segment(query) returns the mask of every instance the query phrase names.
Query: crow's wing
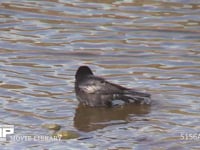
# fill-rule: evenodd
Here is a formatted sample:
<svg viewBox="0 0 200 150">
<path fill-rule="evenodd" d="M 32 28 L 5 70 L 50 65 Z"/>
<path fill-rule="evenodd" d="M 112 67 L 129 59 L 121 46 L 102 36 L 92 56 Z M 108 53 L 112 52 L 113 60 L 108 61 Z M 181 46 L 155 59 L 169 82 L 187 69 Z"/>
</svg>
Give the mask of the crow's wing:
<svg viewBox="0 0 200 150">
<path fill-rule="evenodd" d="M 78 87 L 83 91 L 87 93 L 93 94 L 91 93 L 102 94 L 112 94 L 123 93 L 123 91 L 125 88 L 115 84 L 111 83 L 107 81 L 102 78 L 94 76 L 88 76 L 85 80 L 80 83 L 79 83 Z"/>
<path fill-rule="evenodd" d="M 111 95 L 113 100 L 122 100 L 126 102 L 134 102 L 144 104 L 150 104 L 151 102 L 150 94 L 134 91 L 134 90 L 126 88 L 116 84 L 111 83 L 107 81 L 102 78 L 94 76 L 89 76 L 89 77 L 78 85 L 79 89 L 89 94 L 98 94 L 107 95 Z"/>
</svg>

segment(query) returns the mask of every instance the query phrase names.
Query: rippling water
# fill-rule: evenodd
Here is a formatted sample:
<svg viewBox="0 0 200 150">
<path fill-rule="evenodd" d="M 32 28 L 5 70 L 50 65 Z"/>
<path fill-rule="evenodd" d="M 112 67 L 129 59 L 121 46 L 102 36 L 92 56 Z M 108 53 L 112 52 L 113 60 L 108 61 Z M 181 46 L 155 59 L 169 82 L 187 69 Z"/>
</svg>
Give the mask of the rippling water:
<svg viewBox="0 0 200 150">
<path fill-rule="evenodd" d="M 61 130 L 73 130 L 81 133 L 81 139 L 63 140 L 59 142 L 25 141 L 18 142 L 14 141 L 1 142 L 1 149 L 23 149 L 27 148 L 32 149 L 113 149 L 199 149 L 200 137 L 200 101 L 199 97 L 200 79 L 200 2 L 196 0 L 152 0 L 148 1 L 132 0 L 104 0 L 100 1 L 96 0 L 55 0 L 35 1 L 1 0 L 0 5 L 0 97 L 1 103 L 0 107 L 1 125 L 10 124 L 15 125 L 15 135 L 51 135 L 46 129 L 42 128 L 42 124 L 55 123 L 61 125 Z M 79 106 L 74 94 L 74 74 L 77 68 L 83 64 L 88 65 L 98 74 L 113 82 L 129 87 L 133 87 L 141 91 L 146 91 L 152 94 L 153 100 L 152 106 L 129 106 L 108 109 L 102 108 L 86 108 Z"/>
</svg>

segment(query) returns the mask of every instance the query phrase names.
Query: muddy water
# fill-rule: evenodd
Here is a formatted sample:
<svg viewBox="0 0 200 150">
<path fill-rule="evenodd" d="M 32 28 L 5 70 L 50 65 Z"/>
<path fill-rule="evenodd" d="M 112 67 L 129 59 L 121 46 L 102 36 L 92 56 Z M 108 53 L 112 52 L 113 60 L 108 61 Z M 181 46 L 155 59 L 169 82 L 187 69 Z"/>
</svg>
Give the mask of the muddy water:
<svg viewBox="0 0 200 150">
<path fill-rule="evenodd" d="M 0 5 L 0 106 L 1 125 L 11 124 L 15 126 L 15 136 L 38 135 L 51 135 L 50 131 L 41 126 L 45 124 L 56 124 L 61 125 L 61 130 L 74 130 L 82 135 L 78 138 L 59 141 L 12 141 L 1 142 L 1 149 L 111 149 L 199 149 L 200 144 L 200 97 L 199 91 L 200 85 L 200 2 L 193 0 L 188 1 L 178 0 L 164 1 L 166 0 L 134 1 L 123 1 L 107 0 L 102 1 L 92 0 L 72 0 L 68 1 L 60 0 L 33 1 L 1 0 Z M 86 108 L 78 105 L 74 92 L 74 74 L 77 68 L 82 64 L 91 66 L 95 73 L 102 76 L 115 83 L 151 93 L 153 101 L 151 106 L 127 106 L 109 109 L 101 108 Z"/>
</svg>

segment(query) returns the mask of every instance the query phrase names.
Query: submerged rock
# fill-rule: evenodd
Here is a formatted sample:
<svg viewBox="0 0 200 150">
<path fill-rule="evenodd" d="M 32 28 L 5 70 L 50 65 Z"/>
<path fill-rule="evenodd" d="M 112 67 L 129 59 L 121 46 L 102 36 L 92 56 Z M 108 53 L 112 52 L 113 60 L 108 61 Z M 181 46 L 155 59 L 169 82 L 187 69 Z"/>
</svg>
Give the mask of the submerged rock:
<svg viewBox="0 0 200 150">
<path fill-rule="evenodd" d="M 55 130 L 56 131 L 60 130 L 61 126 L 57 124 L 45 124 L 41 127 L 51 130 Z"/>
<path fill-rule="evenodd" d="M 61 130 L 63 131 L 59 131 L 53 134 L 55 135 L 52 136 L 57 136 L 62 138 L 60 139 L 72 139 L 80 137 L 80 134 L 75 131 L 67 130 Z"/>
</svg>

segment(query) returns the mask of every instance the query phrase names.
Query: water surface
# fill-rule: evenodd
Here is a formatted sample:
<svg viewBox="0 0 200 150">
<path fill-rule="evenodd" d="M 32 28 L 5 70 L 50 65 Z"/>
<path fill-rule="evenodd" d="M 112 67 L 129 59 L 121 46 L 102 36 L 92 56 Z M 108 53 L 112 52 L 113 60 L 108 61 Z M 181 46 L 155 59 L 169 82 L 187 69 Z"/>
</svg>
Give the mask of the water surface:
<svg viewBox="0 0 200 150">
<path fill-rule="evenodd" d="M 2 0 L 0 5 L 0 104 L 1 125 L 10 124 L 15 125 L 15 135 L 52 135 L 47 129 L 42 128 L 42 124 L 55 123 L 61 125 L 61 130 L 73 130 L 82 134 L 80 138 L 55 142 L 41 141 L 1 142 L 1 149 L 75 149 L 184 149 L 199 149 L 200 137 L 200 126 L 199 121 L 200 101 L 199 97 L 200 79 L 200 2 L 195 0 L 186 1 L 182 0 L 157 0 L 143 1 L 135 0 L 126 1 L 106 0 L 102 1 L 94 0 L 73 0 L 67 1 L 61 0 L 32 1 Z M 127 106 L 109 109 L 103 108 L 86 108 L 79 106 L 74 93 L 74 75 L 79 65 L 88 65 L 94 70 L 95 74 L 100 75 L 115 83 L 151 93 L 153 101 L 151 106 Z M 188 138 L 188 134 L 199 135 L 198 138 Z"/>
</svg>

